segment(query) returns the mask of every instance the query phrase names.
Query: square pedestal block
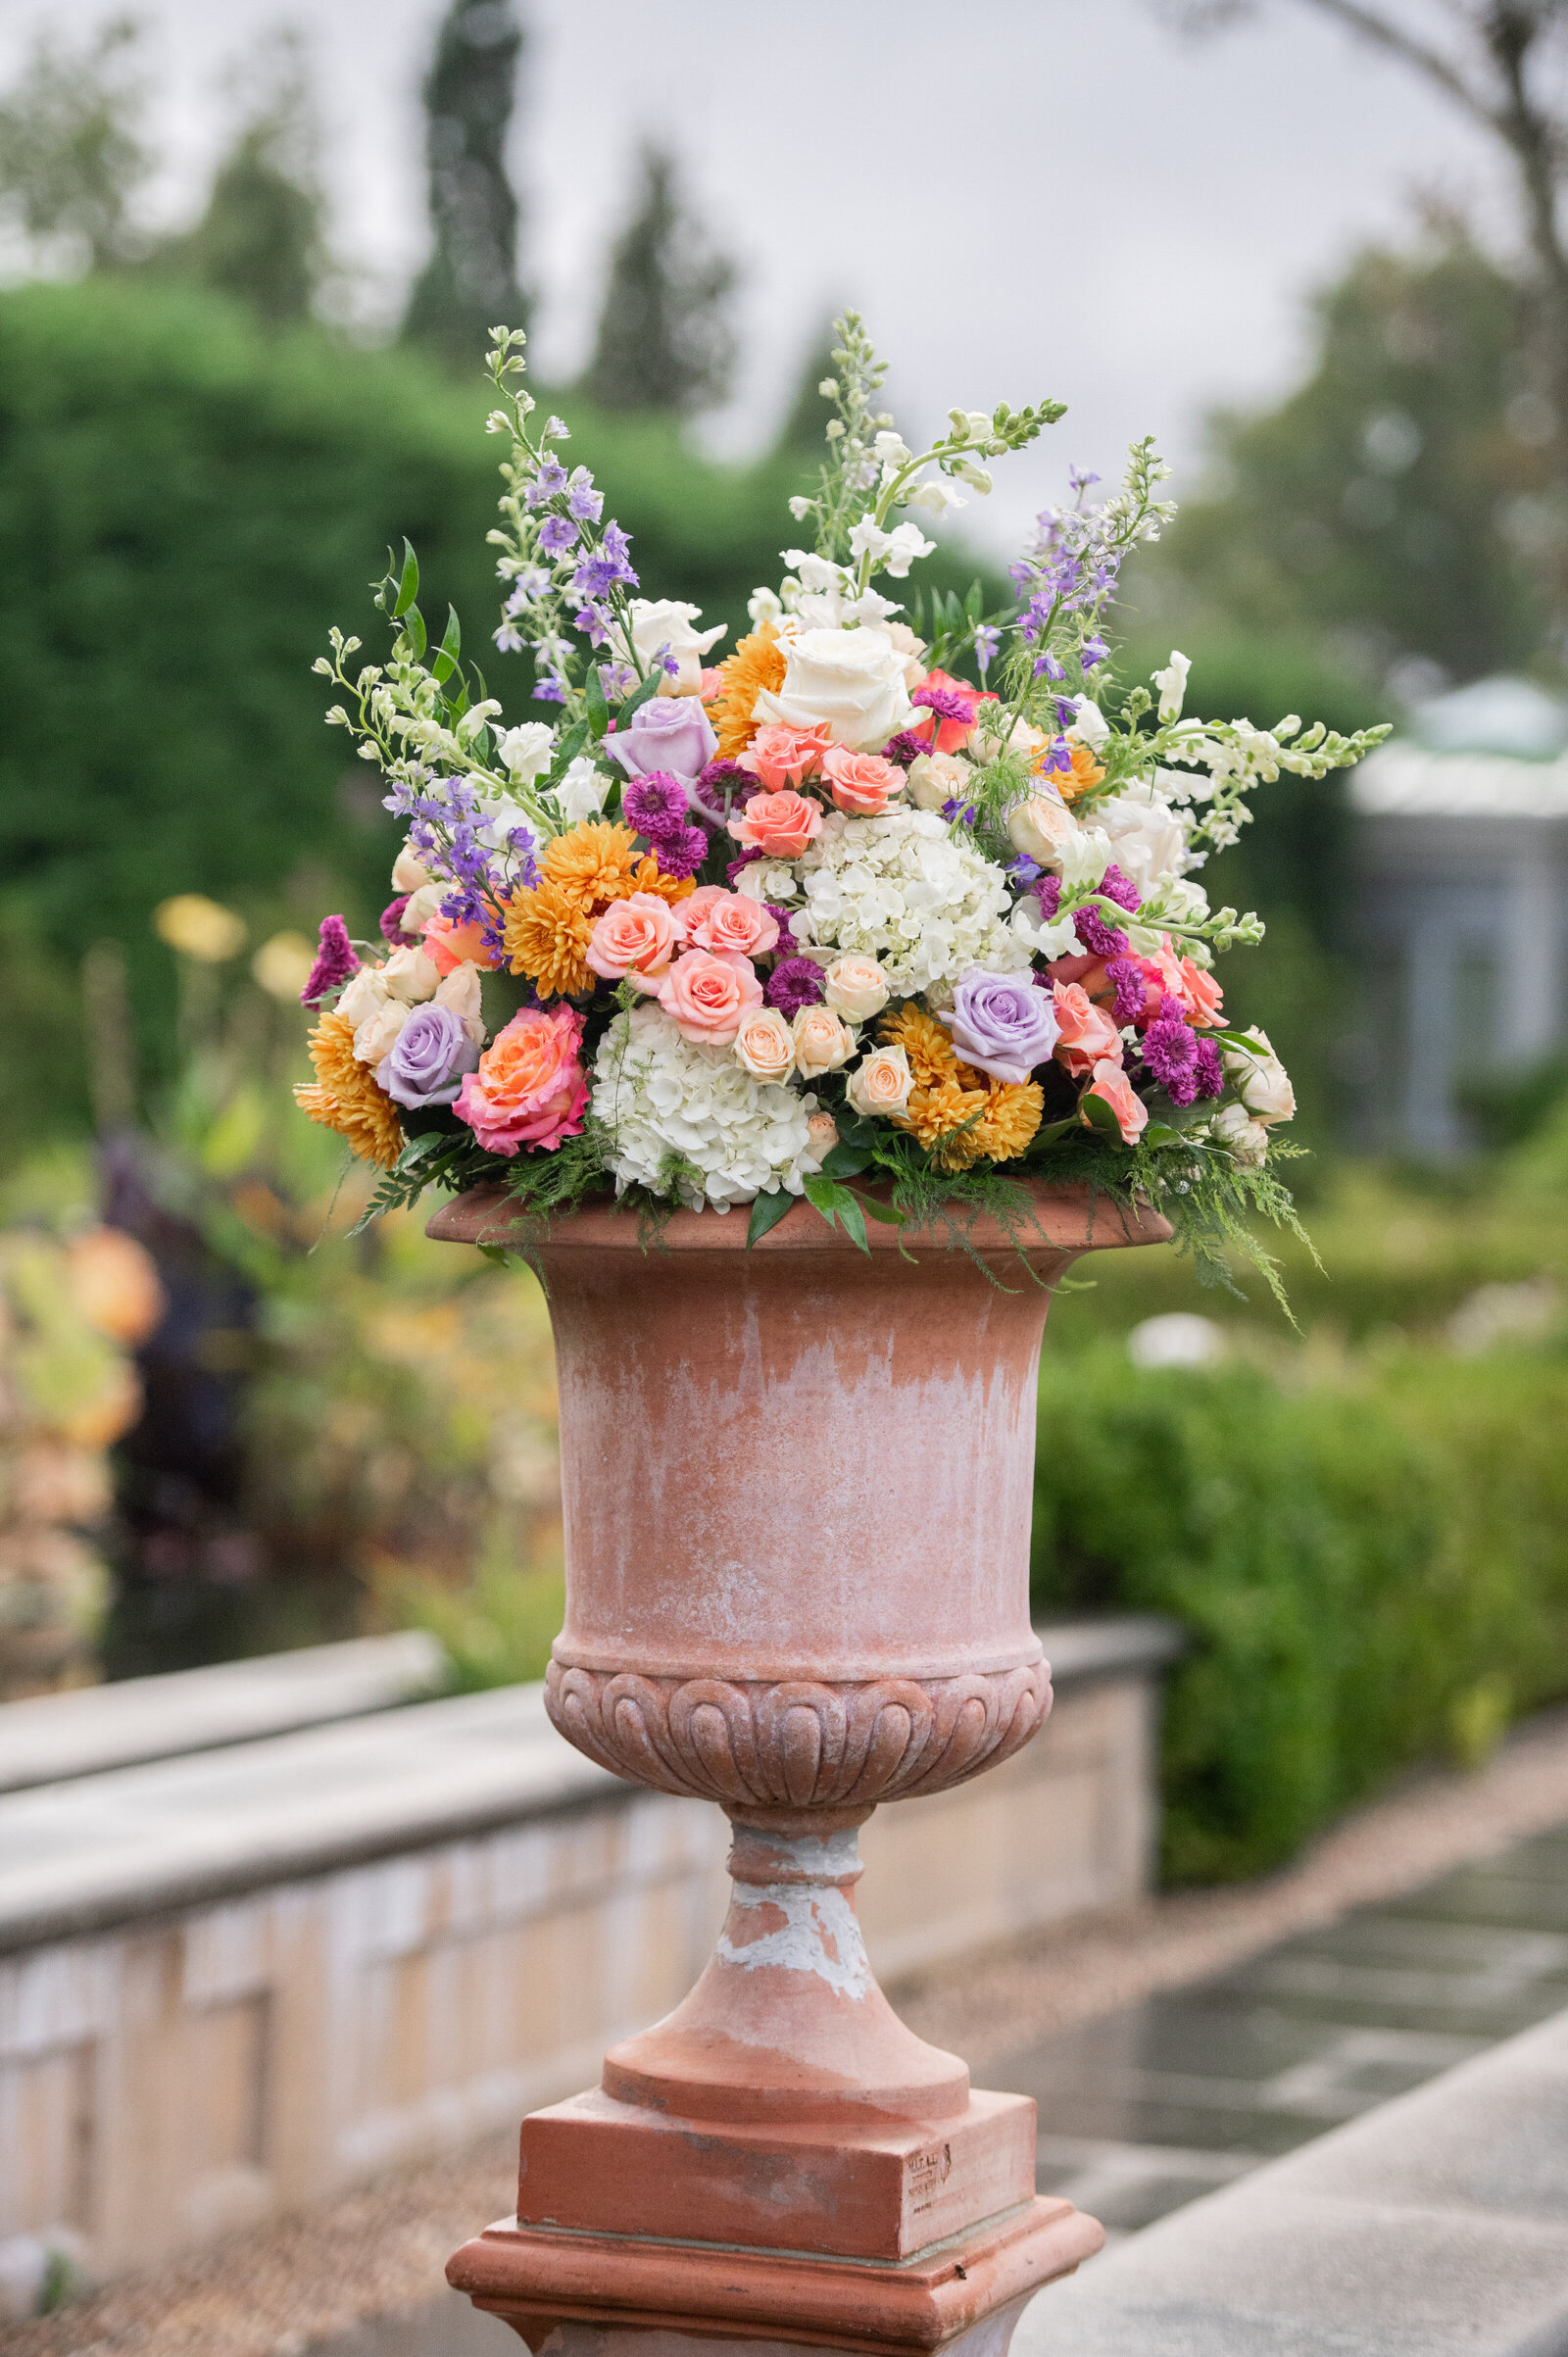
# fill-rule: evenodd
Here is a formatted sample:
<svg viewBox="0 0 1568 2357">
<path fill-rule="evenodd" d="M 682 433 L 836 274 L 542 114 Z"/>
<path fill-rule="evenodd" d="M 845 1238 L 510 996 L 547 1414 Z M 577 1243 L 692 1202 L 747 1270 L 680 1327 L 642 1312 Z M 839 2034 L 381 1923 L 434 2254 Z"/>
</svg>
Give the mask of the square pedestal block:
<svg viewBox="0 0 1568 2357">
<path fill-rule="evenodd" d="M 519 2227 L 690 2240 L 897 2262 L 1029 2201 L 1034 2191 L 1036 2108 L 1025 2096 L 974 2091 L 965 2112 L 951 2120 L 925 2125 L 867 2112 L 864 2122 L 768 2125 L 684 2119 L 618 2101 L 596 2088 L 527 2117 L 521 2129 L 518 2214 Z"/>
</svg>

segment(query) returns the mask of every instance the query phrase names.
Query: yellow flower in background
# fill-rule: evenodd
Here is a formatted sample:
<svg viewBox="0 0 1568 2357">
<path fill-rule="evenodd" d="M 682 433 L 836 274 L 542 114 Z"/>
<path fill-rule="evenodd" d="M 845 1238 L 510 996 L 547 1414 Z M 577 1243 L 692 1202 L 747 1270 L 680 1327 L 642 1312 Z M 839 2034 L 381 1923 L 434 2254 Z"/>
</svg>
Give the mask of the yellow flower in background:
<svg viewBox="0 0 1568 2357">
<path fill-rule="evenodd" d="M 145 1341 L 161 1322 L 169 1303 L 153 1258 L 137 1240 L 118 1229 L 100 1225 L 76 1234 L 67 1246 L 67 1262 L 75 1302 L 85 1320 L 99 1332 L 130 1349 Z"/>
<path fill-rule="evenodd" d="M 341 1013 L 324 1013 L 309 1040 L 309 1049 L 318 1081 L 295 1088 L 295 1099 L 311 1119 L 344 1136 L 356 1154 L 388 1169 L 396 1162 L 405 1141 L 394 1104 L 376 1085 L 368 1068 L 354 1057 L 354 1023 Z"/>
<path fill-rule="evenodd" d="M 719 667 L 721 690 L 708 711 L 718 739 L 718 758 L 732 759 L 749 746 L 759 724 L 753 715 L 759 694 L 778 691 L 785 681 L 786 660 L 775 625 L 769 621 L 739 641 L 733 653 Z"/>
<path fill-rule="evenodd" d="M 282 1002 L 297 1003 L 313 971 L 317 949 L 302 933 L 280 930 L 258 949 L 251 962 L 251 972 L 258 985 L 269 995 Z"/>
<path fill-rule="evenodd" d="M 217 964 L 230 961 L 244 946 L 247 930 L 244 921 L 233 911 L 200 894 L 180 894 L 162 902 L 154 912 L 154 928 L 160 938 L 179 954 L 202 963 Z"/>
</svg>

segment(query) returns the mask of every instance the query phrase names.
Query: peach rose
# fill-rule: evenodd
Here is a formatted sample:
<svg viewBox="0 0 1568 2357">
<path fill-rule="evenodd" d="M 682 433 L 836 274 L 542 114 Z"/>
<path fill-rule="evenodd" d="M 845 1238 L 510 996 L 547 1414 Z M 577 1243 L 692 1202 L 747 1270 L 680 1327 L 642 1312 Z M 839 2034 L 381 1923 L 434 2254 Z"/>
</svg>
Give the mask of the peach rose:
<svg viewBox="0 0 1568 2357">
<path fill-rule="evenodd" d="M 890 798 L 904 790 L 905 772 L 876 753 L 852 753 L 842 748 L 835 748 L 823 757 L 822 767 L 831 784 L 833 799 L 839 809 L 853 815 L 877 815 L 887 808 Z"/>
<path fill-rule="evenodd" d="M 1042 868 L 1059 873 L 1067 853 L 1080 832 L 1079 824 L 1063 802 L 1053 793 L 1039 793 L 1019 803 L 1009 811 L 1006 822 L 1008 836 L 1015 850 L 1037 862 Z"/>
<path fill-rule="evenodd" d="M 575 1010 L 524 1008 L 511 1019 L 479 1060 L 477 1071 L 465 1076 L 453 1110 L 473 1129 L 477 1142 L 487 1150 L 511 1157 L 524 1146 L 554 1150 L 564 1138 L 579 1134 L 590 1092 L 579 1058 L 583 1018 Z"/>
<path fill-rule="evenodd" d="M 905 1110 L 913 1083 L 904 1047 L 883 1048 L 861 1061 L 848 1079 L 846 1094 L 853 1108 L 861 1115 L 890 1117 Z"/>
<path fill-rule="evenodd" d="M 799 857 L 821 831 L 823 813 L 818 804 L 792 791 L 777 791 L 755 795 L 742 810 L 728 820 L 728 831 L 740 843 L 773 858 L 790 859 Z"/>
<path fill-rule="evenodd" d="M 1106 1057 L 1096 1061 L 1093 1067 L 1093 1080 L 1088 1094 L 1102 1099 L 1109 1105 L 1118 1122 L 1123 1142 L 1132 1145 L 1141 1135 L 1149 1119 L 1147 1108 L 1134 1093 L 1126 1074 L 1119 1062 Z M 1088 1115 L 1080 1117 L 1088 1124 Z"/>
<path fill-rule="evenodd" d="M 698 949 L 685 951 L 674 962 L 659 987 L 659 1002 L 686 1039 L 699 1044 L 727 1045 L 734 1041 L 744 1017 L 762 1004 L 762 990 L 750 959 L 734 952 L 711 953 Z"/>
<path fill-rule="evenodd" d="M 803 1076 L 810 1080 L 841 1067 L 855 1051 L 854 1036 L 840 1017 L 821 1004 L 800 1008 L 794 1017 L 793 1032 L 796 1063 Z"/>
<path fill-rule="evenodd" d="M 775 950 L 780 936 L 777 921 L 760 903 L 724 888 L 711 885 L 698 887 L 678 908 L 676 920 L 687 944 L 712 951 L 730 951 L 754 958 Z"/>
<path fill-rule="evenodd" d="M 763 1008 L 755 1010 L 743 1017 L 734 1041 L 734 1054 L 754 1079 L 764 1082 L 781 1082 L 787 1079 L 795 1060 L 795 1046 L 789 1026 L 777 1009 Z"/>
<path fill-rule="evenodd" d="M 808 1118 L 808 1159 L 818 1169 L 826 1157 L 839 1143 L 839 1134 L 836 1122 L 831 1114 L 818 1111 Z"/>
<path fill-rule="evenodd" d="M 853 1021 L 866 1021 L 887 1005 L 891 992 L 886 974 L 877 959 L 863 955 L 850 955 L 836 959 L 825 971 L 823 978 L 826 1003 L 838 1013 Z"/>
<path fill-rule="evenodd" d="M 668 904 L 657 894 L 637 892 L 612 905 L 599 916 L 584 956 L 592 970 L 609 980 L 628 978 L 640 992 L 657 992 L 681 939 L 679 920 Z"/>
<path fill-rule="evenodd" d="M 473 920 L 459 926 L 450 918 L 438 912 L 427 920 L 422 929 L 424 954 L 436 966 L 440 975 L 445 976 L 461 963 L 469 962 L 487 969 L 494 969 L 505 962 L 505 950 L 485 946 L 483 923 Z"/>
<path fill-rule="evenodd" d="M 798 786 L 804 778 L 816 770 L 833 740 L 827 722 L 808 727 L 775 722 L 759 729 L 748 750 L 739 757 L 739 765 L 752 771 L 771 794 L 791 785 Z"/>
<path fill-rule="evenodd" d="M 1179 966 L 1179 995 L 1189 1021 L 1196 1029 L 1214 1028 L 1221 1019 L 1222 989 L 1212 973 L 1200 968 L 1190 957 L 1183 957 Z"/>
<path fill-rule="evenodd" d="M 1054 1056 L 1073 1077 L 1083 1077 L 1102 1058 L 1116 1060 L 1120 1054 L 1119 1032 L 1110 1014 L 1091 1000 L 1080 984 L 1055 984 L 1053 988 L 1059 1033 Z"/>
</svg>

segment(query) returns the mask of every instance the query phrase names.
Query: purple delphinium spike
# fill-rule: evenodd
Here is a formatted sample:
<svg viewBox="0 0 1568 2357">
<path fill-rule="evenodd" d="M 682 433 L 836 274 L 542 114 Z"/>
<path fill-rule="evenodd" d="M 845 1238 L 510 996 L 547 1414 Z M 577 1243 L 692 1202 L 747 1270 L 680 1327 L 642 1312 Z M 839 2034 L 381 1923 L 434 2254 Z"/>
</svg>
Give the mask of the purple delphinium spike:
<svg viewBox="0 0 1568 2357">
<path fill-rule="evenodd" d="M 301 994 L 301 1004 L 308 1006 L 316 1004 L 326 994 L 339 988 L 357 971 L 361 962 L 350 942 L 344 917 L 341 913 L 329 915 L 321 920 L 318 932 L 318 950 L 308 980 Z"/>
<path fill-rule="evenodd" d="M 822 970 L 809 958 L 797 956 L 783 958 L 775 965 L 764 986 L 764 997 L 767 1004 L 789 1019 L 804 1007 L 821 1003 L 826 992 Z"/>
<path fill-rule="evenodd" d="M 977 625 L 974 634 L 974 647 L 976 663 L 982 682 L 986 679 L 992 662 L 999 651 L 1001 640 L 1001 630 L 996 625 Z"/>
</svg>

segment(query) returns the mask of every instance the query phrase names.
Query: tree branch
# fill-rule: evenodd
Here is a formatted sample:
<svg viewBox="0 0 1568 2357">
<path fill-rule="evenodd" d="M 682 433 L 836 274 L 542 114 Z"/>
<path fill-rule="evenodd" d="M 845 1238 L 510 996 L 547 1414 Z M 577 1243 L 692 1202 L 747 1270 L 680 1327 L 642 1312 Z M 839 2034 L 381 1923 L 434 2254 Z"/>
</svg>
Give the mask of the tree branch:
<svg viewBox="0 0 1568 2357">
<path fill-rule="evenodd" d="M 1469 85 L 1460 67 L 1399 24 L 1357 0 L 1301 0 L 1303 4 L 1335 19 L 1374 45 L 1411 65 L 1442 87 L 1450 98 L 1494 133 L 1503 130 L 1500 116 L 1492 98 Z"/>
</svg>

